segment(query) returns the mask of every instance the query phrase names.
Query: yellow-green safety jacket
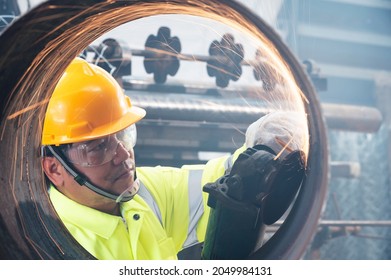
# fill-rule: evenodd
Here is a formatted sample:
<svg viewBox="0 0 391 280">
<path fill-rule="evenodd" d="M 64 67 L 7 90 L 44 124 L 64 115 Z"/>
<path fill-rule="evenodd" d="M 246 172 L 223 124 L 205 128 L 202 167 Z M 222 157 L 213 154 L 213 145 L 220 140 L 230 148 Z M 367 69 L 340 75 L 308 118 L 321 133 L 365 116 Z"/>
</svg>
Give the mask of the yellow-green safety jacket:
<svg viewBox="0 0 391 280">
<path fill-rule="evenodd" d="M 225 170 L 229 169 L 234 160 L 245 147 L 241 147 L 232 156 L 211 160 L 205 165 L 188 165 L 181 168 L 163 167 L 137 167 L 137 175 L 141 183 L 139 193 L 130 201 L 121 203 L 121 209 L 122 217 L 108 214 L 82 205 L 68 198 L 51 186 L 50 191 L 50 197 L 56 211 L 70 233 L 87 251 L 98 259 L 115 259 L 154 260 L 177 259 L 178 251 L 204 241 L 209 211 L 207 204 L 207 194 L 201 190 L 206 183 L 215 181 L 224 174 Z"/>
</svg>

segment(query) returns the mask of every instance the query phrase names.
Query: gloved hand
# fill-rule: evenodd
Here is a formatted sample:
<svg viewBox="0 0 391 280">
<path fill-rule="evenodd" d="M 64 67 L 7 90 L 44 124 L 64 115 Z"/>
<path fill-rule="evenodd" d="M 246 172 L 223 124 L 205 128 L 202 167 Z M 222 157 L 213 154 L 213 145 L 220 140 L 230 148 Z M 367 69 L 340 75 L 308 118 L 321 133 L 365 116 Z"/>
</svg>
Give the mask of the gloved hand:
<svg viewBox="0 0 391 280">
<path fill-rule="evenodd" d="M 246 132 L 246 138 L 245 142 L 247 147 L 252 147 L 261 144 L 270 147 L 279 157 L 283 158 L 295 150 L 300 150 L 306 155 L 308 154 L 309 140 L 307 124 L 305 116 L 306 115 L 291 111 L 274 111 L 260 118 L 249 126 Z"/>
<path fill-rule="evenodd" d="M 267 198 L 263 200 L 264 219 L 266 224 L 274 223 L 285 211 L 294 197 L 300 185 L 306 167 L 307 157 L 309 146 L 309 136 L 307 122 L 305 114 L 292 111 L 274 111 L 260 118 L 249 126 L 246 132 L 246 147 L 264 146 L 272 149 L 276 155 L 275 159 L 281 162 L 279 169 L 278 176 L 273 180 L 274 188 Z"/>
<path fill-rule="evenodd" d="M 283 158 L 277 158 L 273 150 L 264 145 L 256 145 L 241 153 L 235 162 L 229 174 L 223 176 L 215 182 L 206 184 L 202 190 L 209 193 L 208 204 L 211 208 L 202 255 L 202 259 L 241 259 L 247 257 L 255 248 L 258 241 L 262 239 L 265 226 L 275 223 L 286 211 L 297 193 L 304 177 L 303 153 L 299 150 L 293 151 Z"/>
<path fill-rule="evenodd" d="M 308 131 L 305 117 L 297 113 L 289 112 L 272 112 L 250 125 L 246 133 L 246 140 L 247 150 L 240 154 L 227 174 L 212 183 L 206 184 L 203 189 L 209 193 L 208 204 L 211 208 L 202 255 L 202 259 L 242 259 L 248 256 L 263 237 L 265 226 L 275 223 L 287 210 L 299 189 L 305 174 L 305 165 L 308 146 Z"/>
</svg>

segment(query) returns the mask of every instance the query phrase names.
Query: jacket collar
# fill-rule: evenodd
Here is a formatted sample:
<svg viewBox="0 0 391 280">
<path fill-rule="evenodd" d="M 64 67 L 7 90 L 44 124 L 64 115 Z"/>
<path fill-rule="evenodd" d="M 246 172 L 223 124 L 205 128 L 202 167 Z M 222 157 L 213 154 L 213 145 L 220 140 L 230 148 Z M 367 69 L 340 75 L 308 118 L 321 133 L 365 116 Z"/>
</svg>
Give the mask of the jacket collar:
<svg viewBox="0 0 391 280">
<path fill-rule="evenodd" d="M 49 191 L 50 193 L 50 197 L 55 209 L 63 222 L 66 224 L 72 224 L 78 227 L 81 227 L 93 232 L 102 237 L 107 239 L 111 237 L 119 223 L 122 223 L 122 217 L 111 215 L 78 203 L 70 199 L 57 190 L 54 186 L 51 186 Z M 121 211 L 128 211 L 136 207 L 138 211 L 144 211 L 147 209 L 134 200 L 121 204 Z"/>
</svg>

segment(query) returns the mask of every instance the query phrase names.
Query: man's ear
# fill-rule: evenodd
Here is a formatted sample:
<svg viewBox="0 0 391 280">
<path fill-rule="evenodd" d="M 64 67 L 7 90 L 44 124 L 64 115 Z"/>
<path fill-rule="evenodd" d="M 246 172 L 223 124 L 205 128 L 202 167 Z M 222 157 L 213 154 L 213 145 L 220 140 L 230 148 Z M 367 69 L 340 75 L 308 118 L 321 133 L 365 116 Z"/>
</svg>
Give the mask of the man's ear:
<svg viewBox="0 0 391 280">
<path fill-rule="evenodd" d="M 56 186 L 62 186 L 64 183 L 64 175 L 65 170 L 57 159 L 53 157 L 44 157 L 41 162 L 43 170 L 50 181 Z"/>
</svg>

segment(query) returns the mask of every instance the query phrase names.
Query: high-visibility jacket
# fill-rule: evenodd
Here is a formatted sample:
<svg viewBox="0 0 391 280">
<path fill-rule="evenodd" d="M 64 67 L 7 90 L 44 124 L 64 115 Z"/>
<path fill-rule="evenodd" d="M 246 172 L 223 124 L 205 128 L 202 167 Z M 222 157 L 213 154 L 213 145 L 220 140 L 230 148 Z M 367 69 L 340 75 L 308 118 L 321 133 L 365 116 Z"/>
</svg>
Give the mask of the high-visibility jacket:
<svg viewBox="0 0 391 280">
<path fill-rule="evenodd" d="M 233 156 L 211 160 L 205 165 L 191 165 L 180 168 L 164 167 L 137 167 L 137 175 L 141 183 L 139 193 L 130 201 L 121 203 L 121 217 L 105 213 L 82 205 L 66 197 L 52 186 L 50 190 L 50 197 L 57 213 L 74 238 L 90 253 L 98 259 L 127 259 L 150 260 L 177 259 L 178 252 L 185 248 L 204 241 L 209 211 L 207 204 L 207 194 L 201 190 L 206 183 L 216 181 L 229 167 L 233 161 L 243 149 L 238 149 Z"/>
</svg>

